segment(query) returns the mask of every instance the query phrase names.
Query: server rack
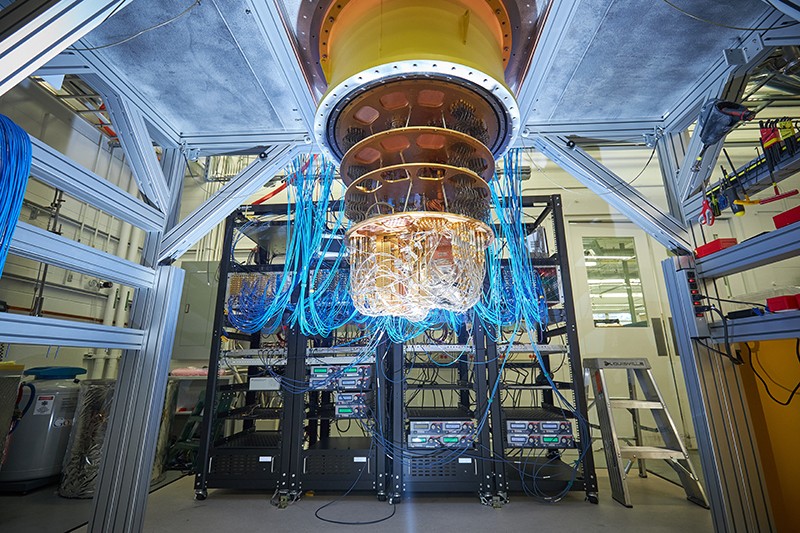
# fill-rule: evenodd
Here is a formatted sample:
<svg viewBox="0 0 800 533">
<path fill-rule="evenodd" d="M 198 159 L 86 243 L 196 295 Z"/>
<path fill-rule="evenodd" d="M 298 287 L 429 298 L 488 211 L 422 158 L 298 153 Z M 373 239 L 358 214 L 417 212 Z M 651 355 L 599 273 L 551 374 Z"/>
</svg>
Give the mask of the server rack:
<svg viewBox="0 0 800 533">
<path fill-rule="evenodd" d="M 487 390 L 485 346 L 470 341 L 464 328 L 458 334 L 456 343 L 429 345 L 408 343 L 404 346 L 395 345 L 391 367 L 393 373 L 392 436 L 394 445 L 400 449 L 400 453 L 395 454 L 392 466 L 395 491 L 391 499 L 398 502 L 402 494 L 432 492 L 464 492 L 476 494 L 484 501 L 491 501 L 493 489 L 492 480 L 490 422 L 486 415 L 489 395 Z M 466 425 L 474 429 L 452 433 L 433 434 L 415 433 L 415 426 L 419 424 L 423 426 L 432 422 L 445 426 Z M 441 405 L 414 406 L 410 401 L 416 396 L 427 392 L 441 394 Z M 445 365 L 419 358 L 420 353 L 430 358 L 430 353 L 450 354 L 454 356 L 453 363 Z M 411 369 L 436 371 L 437 378 L 426 380 L 408 380 Z M 435 448 L 427 449 L 415 447 L 425 444 L 412 444 L 414 439 L 436 439 Z M 461 439 L 461 443 L 450 445 L 445 439 Z M 440 371 L 450 375 L 438 380 Z M 447 402 L 445 392 L 456 400 Z"/>
<path fill-rule="evenodd" d="M 568 374 L 556 384 L 563 394 L 568 394 L 580 416 L 571 418 L 575 435 L 571 452 L 578 458 L 577 474 L 562 458 L 563 448 L 552 447 L 543 458 L 528 457 L 507 445 L 506 425 L 509 420 L 568 418 L 558 407 L 549 383 L 512 384 L 508 376 L 510 369 L 541 370 L 535 358 L 498 364 L 506 349 L 492 340 L 498 332 L 485 330 L 479 320 L 470 320 L 471 334 L 465 329 L 453 333 L 445 343 L 426 347 L 441 353 L 462 353 L 455 363 L 446 367 L 451 379 L 418 383 L 408 380 L 412 368 L 443 368 L 431 362 L 415 361 L 421 346 L 416 340 L 404 345 L 383 341 L 368 362 L 372 365 L 371 400 L 368 425 L 377 437 L 332 434 L 331 427 L 335 420 L 332 390 L 291 390 L 282 383 L 278 401 L 266 405 L 249 385 L 252 379 L 278 373 L 293 385 L 310 381 L 310 368 L 321 361 L 328 365 L 345 364 L 353 360 L 354 349 L 331 347 L 324 339 L 308 339 L 295 328 L 287 328 L 284 347 L 263 349 L 260 335 L 244 336 L 230 328 L 224 313 L 229 275 L 244 272 L 265 274 L 283 266 L 239 265 L 231 258 L 234 231 L 248 221 L 240 211 L 230 216 L 226 223 L 207 389 L 204 416 L 195 489 L 197 498 L 203 499 L 211 487 L 275 490 L 275 504 L 285 506 L 305 490 L 374 491 L 379 499 L 396 503 L 411 493 L 460 491 L 477 494 L 484 503 L 499 506 L 505 502 L 509 492 L 524 491 L 538 474 L 537 489 L 545 493 L 568 488 L 585 491 L 588 501 L 597 502 L 597 487 L 588 424 L 580 423 L 587 415 L 560 196 L 524 197 L 525 208 L 541 208 L 532 229 L 550 221 L 556 253 L 536 261 L 539 266 L 560 272 L 549 288 L 559 294 L 560 302 L 549 309 L 549 327 L 538 339 L 544 369 L 552 372 L 551 357 L 564 353 Z M 476 429 L 466 450 L 410 448 L 412 422 L 429 420 L 474 421 Z M 221 363 L 247 369 L 246 382 L 227 387 L 220 386 L 216 377 Z M 435 406 L 414 404 L 409 399 L 424 390 L 437 390 L 455 399 Z M 222 335 L 250 343 L 250 349 L 231 354 L 220 354 Z M 516 387 L 527 389 L 537 401 L 513 405 L 501 399 Z M 236 431 L 231 436 L 216 438 L 221 423 L 227 420 L 237 421 Z M 253 213 L 282 213 L 281 206 L 260 206 Z M 558 335 L 565 338 L 563 345 L 547 344 Z M 531 352 L 531 346 L 517 345 L 514 350 Z M 273 423 L 274 429 L 260 429 L 263 423 Z"/>
<path fill-rule="evenodd" d="M 570 273 L 562 208 L 560 195 L 525 197 L 525 207 L 541 209 L 530 229 L 534 230 L 549 220 L 555 249 L 549 257 L 534 259 L 536 267 L 557 268 L 558 277 L 551 279 L 559 284 L 560 303 L 550 302 L 548 328 L 538 333 L 536 349 L 541 356 L 541 365 L 532 345 L 519 344 L 508 350 L 489 339 L 497 336 L 498 331 L 484 337 L 487 349 L 487 370 L 490 387 L 499 381 L 500 400 L 491 404 L 493 462 L 496 500 L 503 502 L 510 491 L 545 497 L 564 491 L 584 491 L 589 502 L 597 503 L 597 481 L 591 447 L 591 440 Z M 563 423 L 572 427 L 573 440 L 557 432 L 558 441 L 549 445 L 540 439 L 535 448 L 526 445 L 518 447 L 509 445 L 509 422 L 530 422 Z M 563 379 L 553 378 L 553 383 L 573 406 L 577 415 L 558 407 L 557 395 L 544 375 L 554 372 L 552 358 L 560 353 L 565 359 L 562 368 Z M 533 379 L 516 382 L 508 375 L 513 371 L 524 371 Z M 567 451 L 574 456 L 576 467 L 569 466 L 563 456 Z M 563 337 L 566 341 L 561 345 L 549 343 L 555 337 Z M 515 396 L 528 398 L 527 402 L 512 401 Z M 500 357 L 509 358 L 503 364 Z"/>
<path fill-rule="evenodd" d="M 235 367 L 246 368 L 246 379 L 241 383 L 221 385 L 217 377 L 221 367 L 222 336 L 248 343 L 251 350 L 273 359 L 277 366 L 285 366 L 286 349 L 263 351 L 260 346 L 260 334 L 246 335 L 237 332 L 228 324 L 225 309 L 229 275 L 243 271 L 232 260 L 233 231 L 247 221 L 238 210 L 226 219 L 212 339 L 208 368 L 208 377 L 206 389 L 194 489 L 196 499 L 206 499 L 208 488 L 274 489 L 282 477 L 285 453 L 292 447 L 282 432 L 289 424 L 285 415 L 287 406 L 291 406 L 291 399 L 287 394 L 277 399 L 277 406 L 264 405 L 263 395 L 250 387 L 251 379 L 264 374 L 262 357 L 237 361 Z M 220 433 L 227 420 L 233 422 L 234 433 L 226 436 Z M 275 428 L 265 430 L 257 427 L 259 421 L 269 421 Z M 250 267 L 250 272 L 264 267 Z"/>
</svg>

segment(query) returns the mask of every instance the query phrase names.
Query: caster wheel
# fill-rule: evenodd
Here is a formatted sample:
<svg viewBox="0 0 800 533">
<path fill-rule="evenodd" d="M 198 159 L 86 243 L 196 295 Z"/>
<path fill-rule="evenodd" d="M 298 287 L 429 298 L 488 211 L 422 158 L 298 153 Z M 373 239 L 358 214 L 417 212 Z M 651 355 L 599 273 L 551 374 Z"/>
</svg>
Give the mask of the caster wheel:
<svg viewBox="0 0 800 533">
<path fill-rule="evenodd" d="M 199 491 L 195 491 L 195 500 L 201 501 L 206 500 L 207 496 L 207 491 L 205 490 L 197 490 Z"/>
<path fill-rule="evenodd" d="M 388 503 L 391 505 L 395 505 L 400 503 L 400 498 L 395 496 L 390 496 L 388 499 Z"/>
<path fill-rule="evenodd" d="M 591 493 L 592 494 L 587 494 L 586 498 L 589 503 L 594 504 L 598 504 L 598 498 L 597 494 Z"/>
<path fill-rule="evenodd" d="M 388 498 L 387 497 L 385 494 L 378 494 L 377 497 L 378 501 L 382 502 L 386 502 Z"/>
</svg>

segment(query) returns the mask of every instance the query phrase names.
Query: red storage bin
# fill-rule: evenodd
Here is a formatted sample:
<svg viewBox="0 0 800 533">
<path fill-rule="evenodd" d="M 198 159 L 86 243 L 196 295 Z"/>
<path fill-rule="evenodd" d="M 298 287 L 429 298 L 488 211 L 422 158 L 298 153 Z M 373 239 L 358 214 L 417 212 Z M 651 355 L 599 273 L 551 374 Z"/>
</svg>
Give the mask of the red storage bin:
<svg viewBox="0 0 800 533">
<path fill-rule="evenodd" d="M 788 295 L 786 296 L 780 296 L 767 299 L 766 303 L 770 311 L 775 312 L 797 310 L 799 307 L 797 295 Z"/>
<path fill-rule="evenodd" d="M 773 222 L 777 230 L 781 228 L 800 221 L 800 206 L 798 206 L 783 212 L 773 217 Z"/>
<path fill-rule="evenodd" d="M 733 246 L 739 242 L 734 238 L 720 238 L 700 246 L 695 251 L 696 258 L 701 258 Z"/>
</svg>

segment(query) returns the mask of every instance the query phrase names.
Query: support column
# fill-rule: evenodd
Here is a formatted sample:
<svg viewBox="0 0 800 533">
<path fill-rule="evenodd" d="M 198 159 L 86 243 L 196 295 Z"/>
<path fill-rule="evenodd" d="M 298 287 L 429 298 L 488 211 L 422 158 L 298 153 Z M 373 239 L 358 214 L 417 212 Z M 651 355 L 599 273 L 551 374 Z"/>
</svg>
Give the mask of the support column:
<svg viewBox="0 0 800 533">
<path fill-rule="evenodd" d="M 134 326 L 146 330 L 142 351 L 126 351 L 123 357 L 107 434 L 105 440 L 97 492 L 94 499 L 88 531 L 92 533 L 120 533 L 141 531 L 156 445 L 180 303 L 184 273 L 181 269 L 170 267 L 157 267 L 154 288 L 139 290 L 134 308 Z"/>
<path fill-rule="evenodd" d="M 712 514 L 714 529 L 717 533 L 745 531 L 775 531 L 775 526 L 771 516 L 766 485 L 763 476 L 752 424 L 739 373 L 734 364 L 699 344 L 695 338 L 706 333 L 699 331 L 694 314 L 688 279 L 696 274 L 688 257 L 665 259 L 662 263 L 669 303 L 673 318 L 678 351 L 686 385 L 700 456 L 705 488 Z"/>
</svg>

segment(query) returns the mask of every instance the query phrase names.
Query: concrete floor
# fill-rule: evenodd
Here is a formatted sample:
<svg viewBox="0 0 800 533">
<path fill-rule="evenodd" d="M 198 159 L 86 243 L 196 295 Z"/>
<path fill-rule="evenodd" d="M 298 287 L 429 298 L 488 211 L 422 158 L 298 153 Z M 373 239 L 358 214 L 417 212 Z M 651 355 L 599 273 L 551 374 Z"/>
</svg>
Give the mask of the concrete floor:
<svg viewBox="0 0 800 533">
<path fill-rule="evenodd" d="M 313 511 L 337 496 L 327 494 L 304 498 L 283 511 L 271 506 L 264 494 L 216 490 L 209 491 L 208 499 L 201 502 L 192 500 L 192 478 L 184 478 L 154 493 L 149 502 L 145 523 L 146 533 L 207 532 L 222 532 L 229 533 L 261 531 L 297 533 L 322 530 L 326 533 L 361 531 L 380 531 L 386 533 L 439 531 L 443 533 L 526 531 L 544 528 L 562 533 L 606 531 L 625 532 L 675 532 L 688 533 L 712 531 L 710 512 L 687 501 L 681 488 L 654 476 L 647 479 L 631 478 L 629 484 L 634 504 L 633 509 L 626 509 L 612 500 L 606 472 L 602 469 L 598 474 L 601 491 L 600 505 L 592 505 L 584 501 L 582 493 L 574 493 L 558 504 L 541 504 L 521 495 L 513 496 L 511 503 L 498 510 L 480 505 L 475 498 L 462 496 L 423 495 L 406 501 L 397 506 L 395 517 L 376 525 L 359 527 L 329 524 L 316 519 Z M 373 496 L 351 495 L 321 512 L 326 518 L 345 521 L 364 521 L 384 517 L 392 511 L 390 505 L 376 501 Z"/>
<path fill-rule="evenodd" d="M 600 504 L 592 505 L 584 501 L 582 493 L 572 493 L 559 504 L 542 504 L 520 495 L 512 495 L 512 502 L 498 510 L 480 505 L 475 497 L 463 496 L 421 495 L 397 505 L 395 516 L 381 524 L 360 527 L 329 524 L 315 518 L 314 513 L 320 506 L 336 498 L 339 494 L 320 494 L 302 499 L 283 511 L 269 505 L 267 494 L 224 490 L 210 490 L 208 499 L 202 502 L 193 500 L 193 476 L 185 477 L 151 493 L 146 514 L 144 531 L 148 533 L 231 533 L 260 531 L 301 533 L 313 531 L 332 533 L 359 531 L 379 531 L 387 533 L 440 531 L 446 533 L 525 531 L 543 528 L 556 529 L 559 533 L 607 531 L 622 532 L 675 532 L 688 533 L 712 531 L 710 512 L 687 501 L 681 488 L 655 476 L 644 479 L 633 476 L 628 481 L 634 505 L 633 509 L 626 509 L 612 500 L 606 470 L 598 470 L 600 489 Z M 76 528 L 61 519 L 61 528 L 50 519 L 54 514 L 63 513 L 72 501 L 55 498 L 49 510 L 41 507 L 44 502 L 34 494 L 9 500 L 3 497 L 5 505 L 13 502 L 16 519 L 12 524 L 0 512 L 0 531 L 11 533 L 85 531 L 85 527 Z M 366 494 L 350 495 L 321 512 L 327 518 L 344 521 L 363 521 L 381 518 L 391 513 L 391 507 Z M 75 507 L 87 507 L 88 502 L 74 502 Z M 27 514 L 26 521 L 18 518 Z"/>
</svg>

